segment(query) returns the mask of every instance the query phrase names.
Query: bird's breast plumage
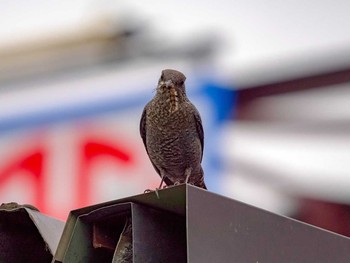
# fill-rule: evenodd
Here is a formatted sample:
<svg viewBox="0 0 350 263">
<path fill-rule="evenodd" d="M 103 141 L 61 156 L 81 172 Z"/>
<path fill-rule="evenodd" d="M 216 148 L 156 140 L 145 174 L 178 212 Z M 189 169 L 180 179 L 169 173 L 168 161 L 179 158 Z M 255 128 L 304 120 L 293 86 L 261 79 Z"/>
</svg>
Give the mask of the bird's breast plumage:
<svg viewBox="0 0 350 263">
<path fill-rule="evenodd" d="M 188 101 L 183 102 L 178 104 L 177 110 L 173 111 L 169 111 L 169 104 L 154 100 L 151 101 L 147 110 L 147 124 L 146 122 L 147 131 L 146 142 L 148 146 L 150 156 L 155 164 L 161 166 L 166 166 L 168 170 L 173 168 L 180 173 L 188 166 L 198 166 L 198 170 L 200 168 L 201 152 L 202 151 L 200 142 L 196 133 L 196 128 L 193 115 L 193 105 Z"/>
</svg>

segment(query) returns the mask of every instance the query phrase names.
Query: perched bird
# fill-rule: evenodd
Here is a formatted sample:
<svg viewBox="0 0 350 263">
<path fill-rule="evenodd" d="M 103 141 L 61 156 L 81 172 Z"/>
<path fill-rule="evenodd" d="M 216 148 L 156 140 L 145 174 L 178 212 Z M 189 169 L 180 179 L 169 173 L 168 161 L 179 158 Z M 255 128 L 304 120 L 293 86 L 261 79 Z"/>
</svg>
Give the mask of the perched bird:
<svg viewBox="0 0 350 263">
<path fill-rule="evenodd" d="M 152 100 L 146 105 L 143 111 L 140 123 L 140 133 L 148 155 L 156 171 L 161 176 L 161 182 L 159 188 L 162 188 L 163 180 L 167 186 L 183 183 L 188 183 L 206 189 L 203 171 L 201 164 L 203 154 L 204 140 L 204 134 L 200 115 L 195 106 L 191 103 L 186 94 L 185 83 L 186 78 L 184 74 L 178 71 L 170 69 L 163 70 L 157 86 L 156 93 Z"/>
</svg>

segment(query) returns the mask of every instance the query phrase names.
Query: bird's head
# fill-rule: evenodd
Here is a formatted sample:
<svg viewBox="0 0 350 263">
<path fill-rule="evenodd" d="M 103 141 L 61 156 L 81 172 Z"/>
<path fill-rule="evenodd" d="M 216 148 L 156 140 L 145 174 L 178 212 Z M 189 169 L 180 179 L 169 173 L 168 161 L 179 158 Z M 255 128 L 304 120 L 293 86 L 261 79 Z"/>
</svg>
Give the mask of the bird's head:
<svg viewBox="0 0 350 263">
<path fill-rule="evenodd" d="M 186 78 L 184 74 L 178 71 L 170 69 L 167 69 L 163 70 L 158 83 L 157 91 L 161 93 L 168 93 L 170 92 L 174 93 L 176 92 L 179 96 L 184 95 L 186 95 L 185 86 L 185 82 Z"/>
<path fill-rule="evenodd" d="M 166 102 L 167 108 L 169 105 L 169 112 L 173 112 L 177 111 L 179 107 L 179 103 L 183 102 L 186 98 L 185 83 L 186 78 L 184 74 L 178 71 L 170 69 L 164 69 L 162 73 L 158 83 L 157 92 L 157 96 Z"/>
</svg>

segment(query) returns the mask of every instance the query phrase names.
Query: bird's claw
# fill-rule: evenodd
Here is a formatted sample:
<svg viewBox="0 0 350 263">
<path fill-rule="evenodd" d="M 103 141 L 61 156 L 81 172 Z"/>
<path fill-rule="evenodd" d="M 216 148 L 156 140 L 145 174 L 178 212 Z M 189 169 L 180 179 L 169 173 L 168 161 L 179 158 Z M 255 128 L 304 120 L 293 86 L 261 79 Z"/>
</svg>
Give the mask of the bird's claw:
<svg viewBox="0 0 350 263">
<path fill-rule="evenodd" d="M 160 199 L 158 190 L 161 190 L 158 188 L 154 189 L 156 190 L 146 189 L 144 192 L 144 194 L 148 193 L 155 192 L 156 195 L 158 199 Z"/>
<path fill-rule="evenodd" d="M 160 199 L 158 191 L 160 189 L 156 188 L 155 191 L 155 193 L 158 199 Z"/>
</svg>

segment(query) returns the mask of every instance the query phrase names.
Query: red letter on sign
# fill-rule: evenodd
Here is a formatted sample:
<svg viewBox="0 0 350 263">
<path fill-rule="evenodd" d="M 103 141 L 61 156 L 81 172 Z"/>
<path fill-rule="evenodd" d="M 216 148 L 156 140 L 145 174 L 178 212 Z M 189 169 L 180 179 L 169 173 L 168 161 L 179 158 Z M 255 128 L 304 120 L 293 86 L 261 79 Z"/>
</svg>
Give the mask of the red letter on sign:
<svg viewBox="0 0 350 263">
<path fill-rule="evenodd" d="M 125 148 L 119 145 L 117 145 L 113 142 L 114 145 L 105 143 L 98 142 L 90 139 L 83 146 L 83 152 L 82 159 L 80 165 L 80 171 L 78 177 L 78 208 L 89 204 L 90 191 L 91 187 L 89 170 L 94 158 L 99 156 L 108 155 L 114 157 L 120 163 L 125 165 L 129 165 L 131 161 L 131 156 Z"/>
<path fill-rule="evenodd" d="M 1 170 L 0 171 L 0 188 L 3 188 L 7 180 L 12 177 L 15 173 L 19 171 L 24 170 L 28 172 L 33 175 L 35 186 L 35 198 L 34 196 L 35 204 L 40 211 L 45 211 L 46 205 L 44 195 L 44 190 L 45 192 L 43 181 L 43 162 L 44 156 L 43 149 L 39 148 L 12 162 Z"/>
</svg>

